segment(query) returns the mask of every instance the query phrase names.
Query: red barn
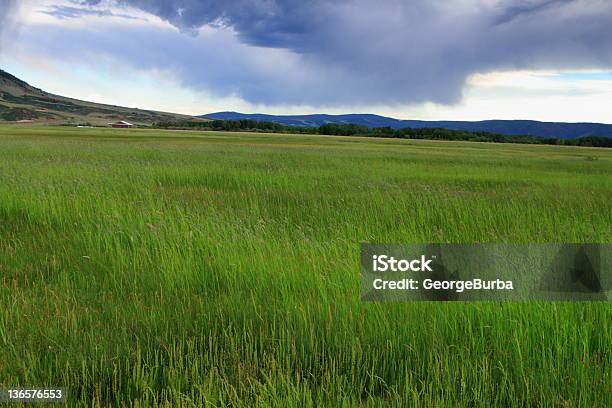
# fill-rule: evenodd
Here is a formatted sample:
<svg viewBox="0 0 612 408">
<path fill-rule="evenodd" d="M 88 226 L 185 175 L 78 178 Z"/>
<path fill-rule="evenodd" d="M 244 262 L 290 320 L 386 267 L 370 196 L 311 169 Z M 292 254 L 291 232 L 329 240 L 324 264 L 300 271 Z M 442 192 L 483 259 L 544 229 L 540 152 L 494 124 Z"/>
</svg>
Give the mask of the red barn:
<svg viewBox="0 0 612 408">
<path fill-rule="evenodd" d="M 117 122 L 108 124 L 113 128 L 130 128 L 134 127 L 134 125 L 126 121 L 119 121 Z"/>
</svg>

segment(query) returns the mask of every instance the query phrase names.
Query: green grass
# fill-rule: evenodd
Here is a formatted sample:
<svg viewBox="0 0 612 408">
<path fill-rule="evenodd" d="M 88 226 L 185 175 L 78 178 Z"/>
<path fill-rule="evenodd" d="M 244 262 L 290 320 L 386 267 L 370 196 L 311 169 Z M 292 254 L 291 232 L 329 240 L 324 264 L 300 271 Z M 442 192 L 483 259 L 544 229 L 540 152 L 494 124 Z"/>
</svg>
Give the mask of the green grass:
<svg viewBox="0 0 612 408">
<path fill-rule="evenodd" d="M 612 309 L 609 303 L 408 303 L 364 303 L 359 300 L 359 242 L 612 242 L 612 151 L 604 149 L 311 136 L 84 129 L 4 126 L 0 130 L 0 386 L 68 386 L 71 405 L 102 406 L 429 406 L 514 406 L 607 407 L 612 403 L 611 368 Z"/>
</svg>

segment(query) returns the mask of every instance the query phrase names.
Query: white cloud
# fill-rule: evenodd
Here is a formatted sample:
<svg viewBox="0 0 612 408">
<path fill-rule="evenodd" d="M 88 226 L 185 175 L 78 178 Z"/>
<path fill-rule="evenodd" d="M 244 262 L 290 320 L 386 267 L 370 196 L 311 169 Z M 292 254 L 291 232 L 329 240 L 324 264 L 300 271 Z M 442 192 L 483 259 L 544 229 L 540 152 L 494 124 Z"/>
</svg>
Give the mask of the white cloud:
<svg viewBox="0 0 612 408">
<path fill-rule="evenodd" d="M 445 106 L 428 103 L 420 106 L 407 106 L 389 113 L 410 119 L 457 120 L 506 119 L 526 119 L 548 121 L 586 122 L 597 122 L 612 123 L 612 116 L 608 108 L 612 95 L 612 80 L 569 80 L 556 78 L 565 74 L 560 71 L 515 71 L 476 75 L 470 79 L 462 102 L 452 106 Z"/>
</svg>

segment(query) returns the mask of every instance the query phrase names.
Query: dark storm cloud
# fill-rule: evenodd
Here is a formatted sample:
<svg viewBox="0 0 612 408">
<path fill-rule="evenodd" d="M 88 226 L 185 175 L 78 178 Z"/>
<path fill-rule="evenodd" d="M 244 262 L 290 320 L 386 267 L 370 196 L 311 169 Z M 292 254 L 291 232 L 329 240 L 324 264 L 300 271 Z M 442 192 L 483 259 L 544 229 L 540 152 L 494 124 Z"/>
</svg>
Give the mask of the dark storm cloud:
<svg viewBox="0 0 612 408">
<path fill-rule="evenodd" d="M 206 53 L 212 48 L 205 38 L 201 42 L 186 40 L 192 47 L 162 42 L 134 51 L 135 64 L 153 64 L 149 68 L 164 69 L 172 66 L 185 84 L 221 93 L 229 90 L 251 102 L 298 104 L 385 104 L 434 102 L 447 104 L 459 101 L 467 79 L 473 74 L 516 69 L 612 69 L 612 2 L 605 0 L 410 0 L 310 0 L 238 0 L 234 1 L 160 0 L 87 0 L 79 2 L 79 7 L 104 7 L 113 4 L 124 7 L 134 7 L 159 17 L 195 37 L 202 26 L 224 27 L 231 30 L 241 44 L 280 50 L 287 53 L 287 60 L 277 59 L 276 66 L 262 71 L 257 59 L 267 58 L 268 53 L 247 52 L 241 47 L 216 48 L 222 57 L 211 55 L 209 60 L 196 57 L 200 48 Z M 158 61 L 140 57 L 151 52 L 151 47 L 161 54 Z M 224 66 L 222 61 L 243 64 L 239 67 Z M 245 55 L 230 56 L 231 51 Z"/>
<path fill-rule="evenodd" d="M 306 35 L 317 30 L 313 25 L 319 25 L 321 20 L 326 17 L 320 14 L 325 10 L 327 2 L 295 0 L 274 1 L 266 0 L 203 1 L 193 0 L 170 1 L 128 0 L 115 0 L 115 4 L 135 7 L 159 17 L 187 32 L 194 32 L 203 25 L 226 26 L 235 29 L 242 39 L 252 45 L 293 48 L 299 40 L 301 35 Z M 84 0 L 79 3 L 84 6 L 95 6 L 105 3 L 100 0 Z"/>
</svg>

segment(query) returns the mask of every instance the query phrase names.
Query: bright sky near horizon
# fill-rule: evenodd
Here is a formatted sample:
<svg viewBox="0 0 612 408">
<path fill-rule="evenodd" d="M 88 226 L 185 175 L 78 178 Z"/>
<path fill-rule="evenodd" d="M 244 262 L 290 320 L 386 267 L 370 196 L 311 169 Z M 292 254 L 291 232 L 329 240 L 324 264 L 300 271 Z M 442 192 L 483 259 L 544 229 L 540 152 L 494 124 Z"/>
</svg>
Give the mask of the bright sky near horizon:
<svg viewBox="0 0 612 408">
<path fill-rule="evenodd" d="M 38 87 L 57 94 L 104 103 L 190 114 L 201 114 L 225 110 L 279 114 L 322 113 L 374 113 L 405 119 L 481 120 L 486 119 L 529 119 L 549 121 L 612 123 L 612 2 L 601 0 L 458 0 L 451 2 L 432 0 L 392 0 L 382 3 L 371 0 L 256 1 L 184 0 L 23 0 L 0 0 L 0 67 Z"/>
</svg>

